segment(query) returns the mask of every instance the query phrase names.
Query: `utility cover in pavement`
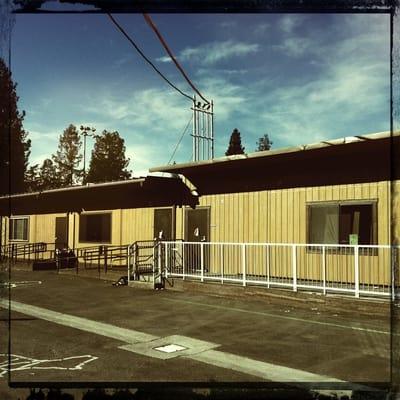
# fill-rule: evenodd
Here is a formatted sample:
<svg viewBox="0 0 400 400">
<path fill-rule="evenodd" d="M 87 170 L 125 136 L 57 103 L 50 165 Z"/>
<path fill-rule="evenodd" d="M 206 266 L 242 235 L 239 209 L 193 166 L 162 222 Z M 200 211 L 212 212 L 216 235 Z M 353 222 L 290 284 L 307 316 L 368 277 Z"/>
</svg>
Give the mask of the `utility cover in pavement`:
<svg viewBox="0 0 400 400">
<path fill-rule="evenodd" d="M 167 353 L 171 353 L 183 350 L 185 350 L 188 348 L 174 344 L 170 344 L 165 346 L 160 347 L 156 347 L 153 349 Z"/>
<path fill-rule="evenodd" d="M 172 335 L 150 341 L 119 346 L 120 349 L 122 349 L 150 357 L 161 359 L 168 359 L 182 356 L 186 356 L 196 354 L 219 347 L 221 345 L 189 337 L 177 335 Z"/>
</svg>

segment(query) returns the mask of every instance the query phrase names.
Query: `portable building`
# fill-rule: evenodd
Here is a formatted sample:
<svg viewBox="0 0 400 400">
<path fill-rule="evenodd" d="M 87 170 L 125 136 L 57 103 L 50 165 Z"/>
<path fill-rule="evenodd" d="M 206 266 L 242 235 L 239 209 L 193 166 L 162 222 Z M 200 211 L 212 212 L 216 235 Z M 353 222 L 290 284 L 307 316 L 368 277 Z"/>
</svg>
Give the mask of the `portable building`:
<svg viewBox="0 0 400 400">
<path fill-rule="evenodd" d="M 0 200 L 0 214 L 7 216 L 2 224 L 3 243 L 29 242 L 67 243 L 70 248 L 77 248 L 92 245 L 120 245 L 157 238 L 169 242 L 167 251 L 178 253 L 185 259 L 177 268 L 177 257 L 173 260 L 175 275 L 225 280 L 262 281 L 268 274 L 268 282 L 283 283 L 295 279 L 311 282 L 329 281 L 390 287 L 393 279 L 390 246 L 397 243 L 400 236 L 399 210 L 400 178 L 399 158 L 400 132 L 383 132 L 282 149 L 226 157 L 205 161 L 150 168 L 151 173 L 169 173 L 170 177 L 148 177 L 130 181 L 48 191 L 37 194 L 16 195 Z"/>
</svg>

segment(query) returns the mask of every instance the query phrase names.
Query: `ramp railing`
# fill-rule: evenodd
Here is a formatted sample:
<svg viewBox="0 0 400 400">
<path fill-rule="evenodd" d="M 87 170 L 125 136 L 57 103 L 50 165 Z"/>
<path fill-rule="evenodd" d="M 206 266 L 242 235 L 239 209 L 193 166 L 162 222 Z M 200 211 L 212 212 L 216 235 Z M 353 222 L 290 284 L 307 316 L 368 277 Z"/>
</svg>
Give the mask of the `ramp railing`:
<svg viewBox="0 0 400 400">
<path fill-rule="evenodd" d="M 102 267 L 106 273 L 109 269 L 117 268 L 118 266 L 125 267 L 128 259 L 128 249 L 129 245 L 101 245 L 99 246 L 93 246 L 78 248 L 75 251 L 78 260 L 82 260 L 84 265 L 84 269 L 96 269 L 100 270 Z"/>
<path fill-rule="evenodd" d="M 136 241 L 128 246 L 128 284 L 131 280 L 140 281 L 148 281 L 152 280 L 154 282 L 158 274 L 156 268 L 155 260 L 158 260 L 158 254 L 159 242 L 155 240 L 146 240 L 142 241 Z"/>
<path fill-rule="evenodd" d="M 173 241 L 163 241 L 161 244 L 163 256 L 161 269 L 165 272 L 165 278 L 173 277 L 203 281 L 218 281 L 222 283 L 235 283 L 243 286 L 254 285 L 269 287 L 288 288 L 294 291 L 300 290 L 317 291 L 324 293 L 347 293 L 356 297 L 365 296 L 385 296 L 394 298 L 400 287 L 399 282 L 394 280 L 394 272 L 398 265 L 400 246 L 378 245 L 343 245 L 321 244 L 263 243 L 188 242 Z"/>
<path fill-rule="evenodd" d="M 3 259 L 9 259 L 13 261 L 21 261 L 38 260 L 46 258 L 53 258 L 55 249 L 54 243 L 37 242 L 33 243 L 9 243 L 1 247 L 1 253 L 0 257 Z"/>
</svg>

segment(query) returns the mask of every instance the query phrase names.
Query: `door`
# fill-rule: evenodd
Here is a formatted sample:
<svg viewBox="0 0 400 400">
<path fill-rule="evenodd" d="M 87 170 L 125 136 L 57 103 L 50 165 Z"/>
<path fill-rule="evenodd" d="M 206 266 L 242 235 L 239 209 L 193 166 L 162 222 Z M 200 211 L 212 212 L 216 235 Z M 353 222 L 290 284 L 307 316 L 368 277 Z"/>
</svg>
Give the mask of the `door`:
<svg viewBox="0 0 400 400">
<path fill-rule="evenodd" d="M 56 217 L 55 232 L 55 249 L 59 249 L 66 248 L 68 245 L 68 240 L 67 221 L 67 217 Z"/>
<path fill-rule="evenodd" d="M 168 240 L 173 240 L 174 236 L 173 231 L 173 213 L 171 208 L 167 208 L 163 209 L 154 209 L 154 238 L 156 239 L 165 240 L 170 241 Z"/>
<path fill-rule="evenodd" d="M 210 208 L 198 208 L 196 209 L 186 209 L 185 216 L 185 241 L 190 242 L 200 242 L 186 245 L 185 250 L 186 250 L 185 257 L 185 265 L 189 273 L 201 270 L 202 252 L 203 250 L 203 261 L 204 271 L 208 271 L 210 249 L 209 244 L 201 245 L 202 242 L 209 242 L 210 228 Z"/>
</svg>

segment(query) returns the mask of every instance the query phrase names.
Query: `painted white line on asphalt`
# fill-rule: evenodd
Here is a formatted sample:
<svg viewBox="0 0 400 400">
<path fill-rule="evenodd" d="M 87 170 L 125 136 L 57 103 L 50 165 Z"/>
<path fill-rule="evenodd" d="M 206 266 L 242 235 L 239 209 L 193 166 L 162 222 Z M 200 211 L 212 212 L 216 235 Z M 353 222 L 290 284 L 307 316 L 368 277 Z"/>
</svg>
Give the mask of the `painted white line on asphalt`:
<svg viewBox="0 0 400 400">
<path fill-rule="evenodd" d="M 182 355 L 182 358 L 187 358 L 219 367 L 258 377 L 269 381 L 288 382 L 347 382 L 334 378 L 309 372 L 251 359 L 225 352 L 213 350 L 206 350 L 206 351 L 194 354 Z M 122 328 L 112 325 L 66 314 L 57 312 L 23 303 L 11 301 L 11 310 L 17 312 L 29 315 L 58 324 L 119 340 L 132 344 L 139 342 L 148 342 L 161 338 L 134 330 Z M 9 304 L 7 300 L 0 300 L 0 307 L 7 308 Z"/>
<path fill-rule="evenodd" d="M 159 337 L 130 329 L 121 328 L 110 324 L 95 321 L 80 317 L 53 311 L 39 307 L 34 306 L 27 304 L 11 301 L 11 310 L 62 325 L 100 335 L 119 340 L 125 342 L 130 343 L 145 342 L 154 340 Z M 0 306 L 8 308 L 8 300 L 0 300 Z"/>
<path fill-rule="evenodd" d="M 245 357 L 232 354 L 216 350 L 207 350 L 207 351 L 185 357 L 198 361 L 224 368 L 233 370 L 255 376 L 267 380 L 281 382 L 346 382 L 341 380 L 300 370 L 264 362 L 259 361 Z"/>
<path fill-rule="evenodd" d="M 37 359 L 20 355 L 10 354 L 11 362 L 9 365 L 8 354 L 4 353 L 0 353 L 0 359 L 3 358 L 2 363 L 0 360 L 0 377 L 4 377 L 9 371 L 16 371 L 37 369 L 41 370 L 45 369 L 50 370 L 50 369 L 63 370 L 82 370 L 84 365 L 97 359 L 98 357 L 89 355 L 73 356 L 56 359 Z M 68 366 L 71 360 L 82 360 L 79 362 Z"/>
<path fill-rule="evenodd" d="M 350 325 L 343 325 L 329 322 L 325 322 L 306 319 L 264 312 L 243 309 L 232 307 L 223 306 L 198 302 L 187 300 L 180 300 L 176 299 L 164 298 L 164 300 L 175 302 L 186 303 L 193 305 L 203 306 L 228 311 L 235 311 L 250 314 L 266 316 L 270 317 L 296 321 L 297 322 L 301 322 L 320 325 L 326 326 L 330 326 L 338 328 L 348 329 L 373 333 L 384 334 L 390 335 L 392 332 L 359 327 Z"/>
</svg>

